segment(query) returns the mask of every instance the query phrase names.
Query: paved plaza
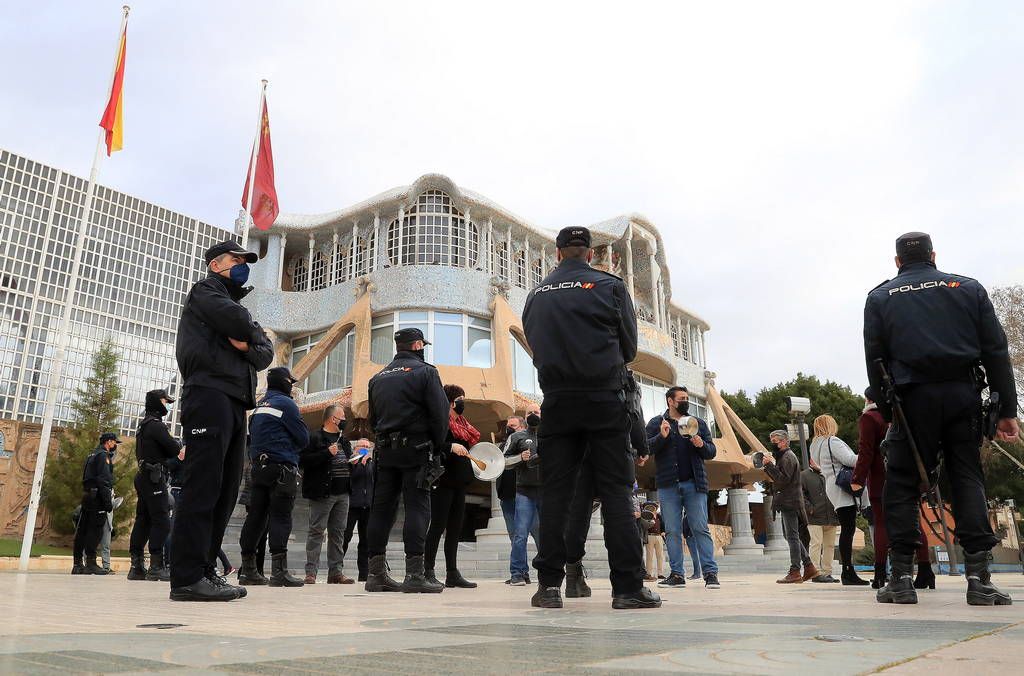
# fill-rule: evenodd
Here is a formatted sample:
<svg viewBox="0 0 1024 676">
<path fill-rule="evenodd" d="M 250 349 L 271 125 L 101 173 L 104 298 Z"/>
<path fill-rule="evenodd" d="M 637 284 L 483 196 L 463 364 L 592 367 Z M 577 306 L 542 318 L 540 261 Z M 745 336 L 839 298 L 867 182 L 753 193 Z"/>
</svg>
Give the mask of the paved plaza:
<svg viewBox="0 0 1024 676">
<path fill-rule="evenodd" d="M 54 573 L 0 573 L 0 674 L 115 673 L 361 674 L 490 673 L 651 673 L 660 672 L 774 674 L 825 673 L 1020 673 L 1024 652 L 1024 575 L 1000 574 L 995 580 L 1021 600 L 1018 606 L 974 609 L 965 605 L 962 578 L 940 578 L 937 591 L 923 592 L 919 606 L 883 606 L 875 603 L 871 589 L 813 584 L 781 587 L 769 575 L 728 575 L 717 592 L 691 582 L 685 590 L 663 590 L 664 605 L 660 610 L 612 611 L 607 580 L 594 580 L 594 598 L 567 601 L 564 610 L 537 610 L 528 605 L 533 588 L 511 588 L 497 581 L 484 581 L 477 590 L 447 590 L 441 595 L 365 594 L 360 586 L 318 584 L 300 589 L 250 588 L 249 598 L 226 604 L 170 603 L 165 583 L 127 582 L 124 576 L 80 577 Z"/>
</svg>

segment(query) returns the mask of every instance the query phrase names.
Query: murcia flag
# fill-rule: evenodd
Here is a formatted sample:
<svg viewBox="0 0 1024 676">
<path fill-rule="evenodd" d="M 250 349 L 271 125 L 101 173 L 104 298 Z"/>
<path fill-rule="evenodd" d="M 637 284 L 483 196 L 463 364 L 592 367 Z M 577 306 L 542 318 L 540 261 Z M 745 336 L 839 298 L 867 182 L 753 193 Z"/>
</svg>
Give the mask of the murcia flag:
<svg viewBox="0 0 1024 676">
<path fill-rule="evenodd" d="M 245 183 L 242 199 L 242 208 L 249 208 L 249 188 L 251 182 L 253 187 L 253 196 L 250 213 L 256 228 L 266 231 L 273 224 L 280 211 L 275 186 L 274 169 L 267 106 L 264 98 L 259 134 L 254 149 L 257 154 L 255 165 L 255 179 L 252 181 L 252 161 Z"/>
<path fill-rule="evenodd" d="M 100 126 L 106 131 L 106 139 L 107 155 L 110 156 L 112 152 L 121 150 L 123 146 L 123 86 L 126 52 L 126 26 L 121 35 L 110 97 L 100 122 Z"/>
</svg>

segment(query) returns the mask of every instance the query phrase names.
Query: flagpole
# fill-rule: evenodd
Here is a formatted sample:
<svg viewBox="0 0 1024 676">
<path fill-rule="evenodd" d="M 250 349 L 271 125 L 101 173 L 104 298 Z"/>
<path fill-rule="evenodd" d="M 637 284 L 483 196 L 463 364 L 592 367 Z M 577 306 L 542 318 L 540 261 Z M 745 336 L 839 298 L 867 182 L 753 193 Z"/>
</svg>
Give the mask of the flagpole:
<svg viewBox="0 0 1024 676">
<path fill-rule="evenodd" d="M 249 230 L 254 221 L 252 214 L 252 207 L 257 159 L 260 151 L 262 132 L 263 113 L 265 104 L 265 93 L 268 80 L 264 79 L 261 82 L 261 90 L 256 135 L 249 167 L 249 180 L 247 196 L 246 215 L 244 222 L 241 245 L 243 249 L 247 248 Z"/>
<path fill-rule="evenodd" d="M 35 467 L 19 563 L 19 571 L 28 571 L 42 484 L 55 415 L 56 402 L 70 336 L 70 325 L 80 273 L 81 263 L 99 168 L 103 152 L 106 130 L 100 129 L 86 192 L 81 218 L 78 224 L 76 241 L 69 280 L 67 284 L 67 294 L 57 338 L 58 343 L 49 377 L 43 423 Z M 118 65 L 118 57 L 130 10 L 130 6 L 124 5 L 114 62 L 106 99 L 110 97 Z"/>
</svg>

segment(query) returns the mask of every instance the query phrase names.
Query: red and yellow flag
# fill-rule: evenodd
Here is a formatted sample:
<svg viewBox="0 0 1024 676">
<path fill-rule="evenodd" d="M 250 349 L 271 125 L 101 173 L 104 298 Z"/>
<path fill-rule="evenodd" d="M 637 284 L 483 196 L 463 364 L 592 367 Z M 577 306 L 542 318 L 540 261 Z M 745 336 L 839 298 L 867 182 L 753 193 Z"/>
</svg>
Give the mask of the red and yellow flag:
<svg viewBox="0 0 1024 676">
<path fill-rule="evenodd" d="M 260 230 L 268 230 L 279 215 L 279 206 L 276 191 L 272 150 L 266 101 L 264 98 L 258 143 L 258 152 L 255 165 L 255 178 L 253 182 L 253 194 L 251 214 L 255 227 Z M 248 207 L 249 190 L 252 168 L 250 158 L 250 167 L 246 179 L 241 202 L 244 209 Z"/>
<path fill-rule="evenodd" d="M 113 82 L 111 89 L 110 97 L 99 125 L 106 131 L 106 137 L 107 155 L 110 156 L 112 152 L 121 150 L 123 146 L 123 86 L 126 52 L 126 26 L 120 40 Z"/>
</svg>

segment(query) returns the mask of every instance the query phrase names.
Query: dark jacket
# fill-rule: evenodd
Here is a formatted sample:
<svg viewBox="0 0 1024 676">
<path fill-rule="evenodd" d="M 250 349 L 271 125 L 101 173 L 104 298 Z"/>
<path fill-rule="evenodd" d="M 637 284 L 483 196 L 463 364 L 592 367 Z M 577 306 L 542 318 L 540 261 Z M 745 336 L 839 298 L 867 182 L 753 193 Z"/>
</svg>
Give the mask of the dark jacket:
<svg viewBox="0 0 1024 676">
<path fill-rule="evenodd" d="M 181 447 L 180 443 L 172 437 L 166 425 L 162 419 L 167 412 L 165 407 L 149 393 L 147 395 L 145 415 L 139 424 L 136 433 L 135 455 L 137 461 L 144 461 L 154 463 L 164 463 L 168 459 L 176 457 Z"/>
<path fill-rule="evenodd" d="M 875 408 L 862 414 L 858 421 L 859 438 L 858 445 L 857 461 L 853 474 L 853 483 L 866 487 L 871 503 L 880 504 L 882 500 L 882 496 L 885 479 L 885 461 L 880 446 L 885 437 L 888 427 L 881 413 Z"/>
<path fill-rule="evenodd" d="M 401 350 L 387 366 L 371 378 L 368 384 L 369 422 L 377 438 L 379 454 L 376 460 L 384 465 L 415 465 L 426 461 L 426 454 L 409 451 L 398 456 L 394 449 L 382 448 L 382 437 L 390 433 L 398 433 L 430 441 L 437 452 L 449 453 L 451 446 L 445 442 L 449 432 L 449 418 L 450 404 L 444 392 L 437 369 L 412 352 Z"/>
<path fill-rule="evenodd" d="M 180 460 L 176 456 L 169 459 L 165 463 L 168 469 L 168 475 L 169 485 L 173 488 L 182 488 L 184 481 L 183 470 L 184 466 L 184 462 Z M 242 505 L 247 503 L 241 503 L 241 498 L 239 501 Z"/>
<path fill-rule="evenodd" d="M 211 273 L 193 286 L 186 299 L 178 325 L 176 344 L 177 365 L 182 375 L 185 393 L 194 385 L 219 390 L 251 409 L 255 404 L 256 372 L 268 368 L 273 358 L 273 347 L 260 325 L 253 321 L 248 310 L 238 302 L 249 292 L 222 276 Z M 243 353 L 232 346 L 228 338 L 248 342 L 249 350 Z"/>
<path fill-rule="evenodd" d="M 792 449 L 788 448 L 783 451 L 773 450 L 774 464 L 765 463 L 764 470 L 773 481 L 774 494 L 772 506 L 772 512 L 791 511 L 800 511 L 803 506 L 800 463 Z"/>
<path fill-rule="evenodd" d="M 972 365 L 980 361 L 984 366 L 991 389 L 1000 393 L 1000 417 L 1016 417 L 1017 393 L 1008 352 L 1007 339 L 984 287 L 974 279 L 939 271 L 932 263 L 919 262 L 904 265 L 895 278 L 880 285 L 869 293 L 864 310 L 864 341 L 869 382 L 878 391 L 883 392 L 882 380 L 874 361 L 879 357 L 886 362 L 896 384 L 901 385 L 970 379 Z M 883 416 L 892 419 L 887 406 L 879 401 Z"/>
<path fill-rule="evenodd" d="M 524 488 L 535 488 L 541 486 L 541 477 L 538 435 L 536 429 L 529 428 L 515 433 L 510 437 L 504 453 L 507 458 L 519 456 L 525 451 L 531 450 L 531 459 L 525 462 L 520 462 L 514 466 L 516 474 L 516 490 Z"/>
<path fill-rule="evenodd" d="M 625 383 L 625 366 L 636 358 L 638 334 L 634 307 L 624 282 L 618 277 L 591 267 L 584 261 L 566 258 L 528 295 L 523 314 L 523 327 L 538 373 L 539 384 L 546 396 L 565 391 L 620 391 Z"/>
<path fill-rule="evenodd" d="M 679 434 L 677 421 L 668 416 L 667 410 L 663 415 L 652 418 L 647 422 L 646 431 L 651 451 L 654 455 L 656 464 L 656 483 L 658 487 L 666 487 L 678 484 L 679 479 L 678 462 L 678 453 L 681 448 L 689 448 L 690 452 L 693 479 L 696 490 L 704 492 L 710 490 L 704 461 L 713 459 L 717 452 L 708 426 L 704 420 L 698 418 L 698 433 L 705 445 L 700 448 L 695 447 L 690 440 Z M 668 438 L 662 437 L 660 433 L 661 422 L 667 418 L 671 428 Z"/>
<path fill-rule="evenodd" d="M 113 497 L 112 492 L 114 480 L 110 455 L 102 446 L 98 446 L 87 458 L 84 464 L 82 480 L 83 490 L 86 494 L 91 494 L 95 489 L 95 497 L 92 501 L 92 508 L 110 512 L 113 508 L 112 501 Z"/>
<path fill-rule="evenodd" d="M 475 478 L 471 462 L 468 457 L 458 456 L 451 453 L 442 455 L 445 472 L 436 480 L 435 485 L 458 489 L 463 489 L 473 482 Z M 452 443 L 459 443 L 468 449 L 468 443 L 454 437 L 450 430 L 445 442 L 446 446 L 450 450 Z"/>
<path fill-rule="evenodd" d="M 302 496 L 308 499 L 318 500 L 328 497 L 331 493 L 331 476 L 332 462 L 334 458 L 328 449 L 333 442 L 324 430 L 320 429 L 310 434 L 308 443 L 300 454 L 300 465 L 303 471 L 302 480 Z M 351 458 L 352 452 L 350 441 L 344 438 L 343 434 L 339 434 L 337 441 L 339 448 L 338 456 L 343 456 L 346 460 Z"/>
<path fill-rule="evenodd" d="M 354 463 L 350 466 L 351 478 L 351 491 L 349 508 L 370 508 L 372 504 L 374 485 L 374 472 L 375 462 L 372 458 L 364 465 L 360 462 Z"/>
<path fill-rule="evenodd" d="M 833 526 L 839 525 L 839 521 L 834 508 L 827 496 L 825 489 L 825 480 L 820 471 L 810 468 L 801 471 L 800 479 L 808 525 Z"/>
<path fill-rule="evenodd" d="M 270 388 L 250 417 L 250 458 L 254 460 L 265 453 L 271 462 L 297 466 L 300 458 L 300 451 L 306 447 L 309 442 L 309 433 L 296 404 L 289 395 Z"/>
</svg>

